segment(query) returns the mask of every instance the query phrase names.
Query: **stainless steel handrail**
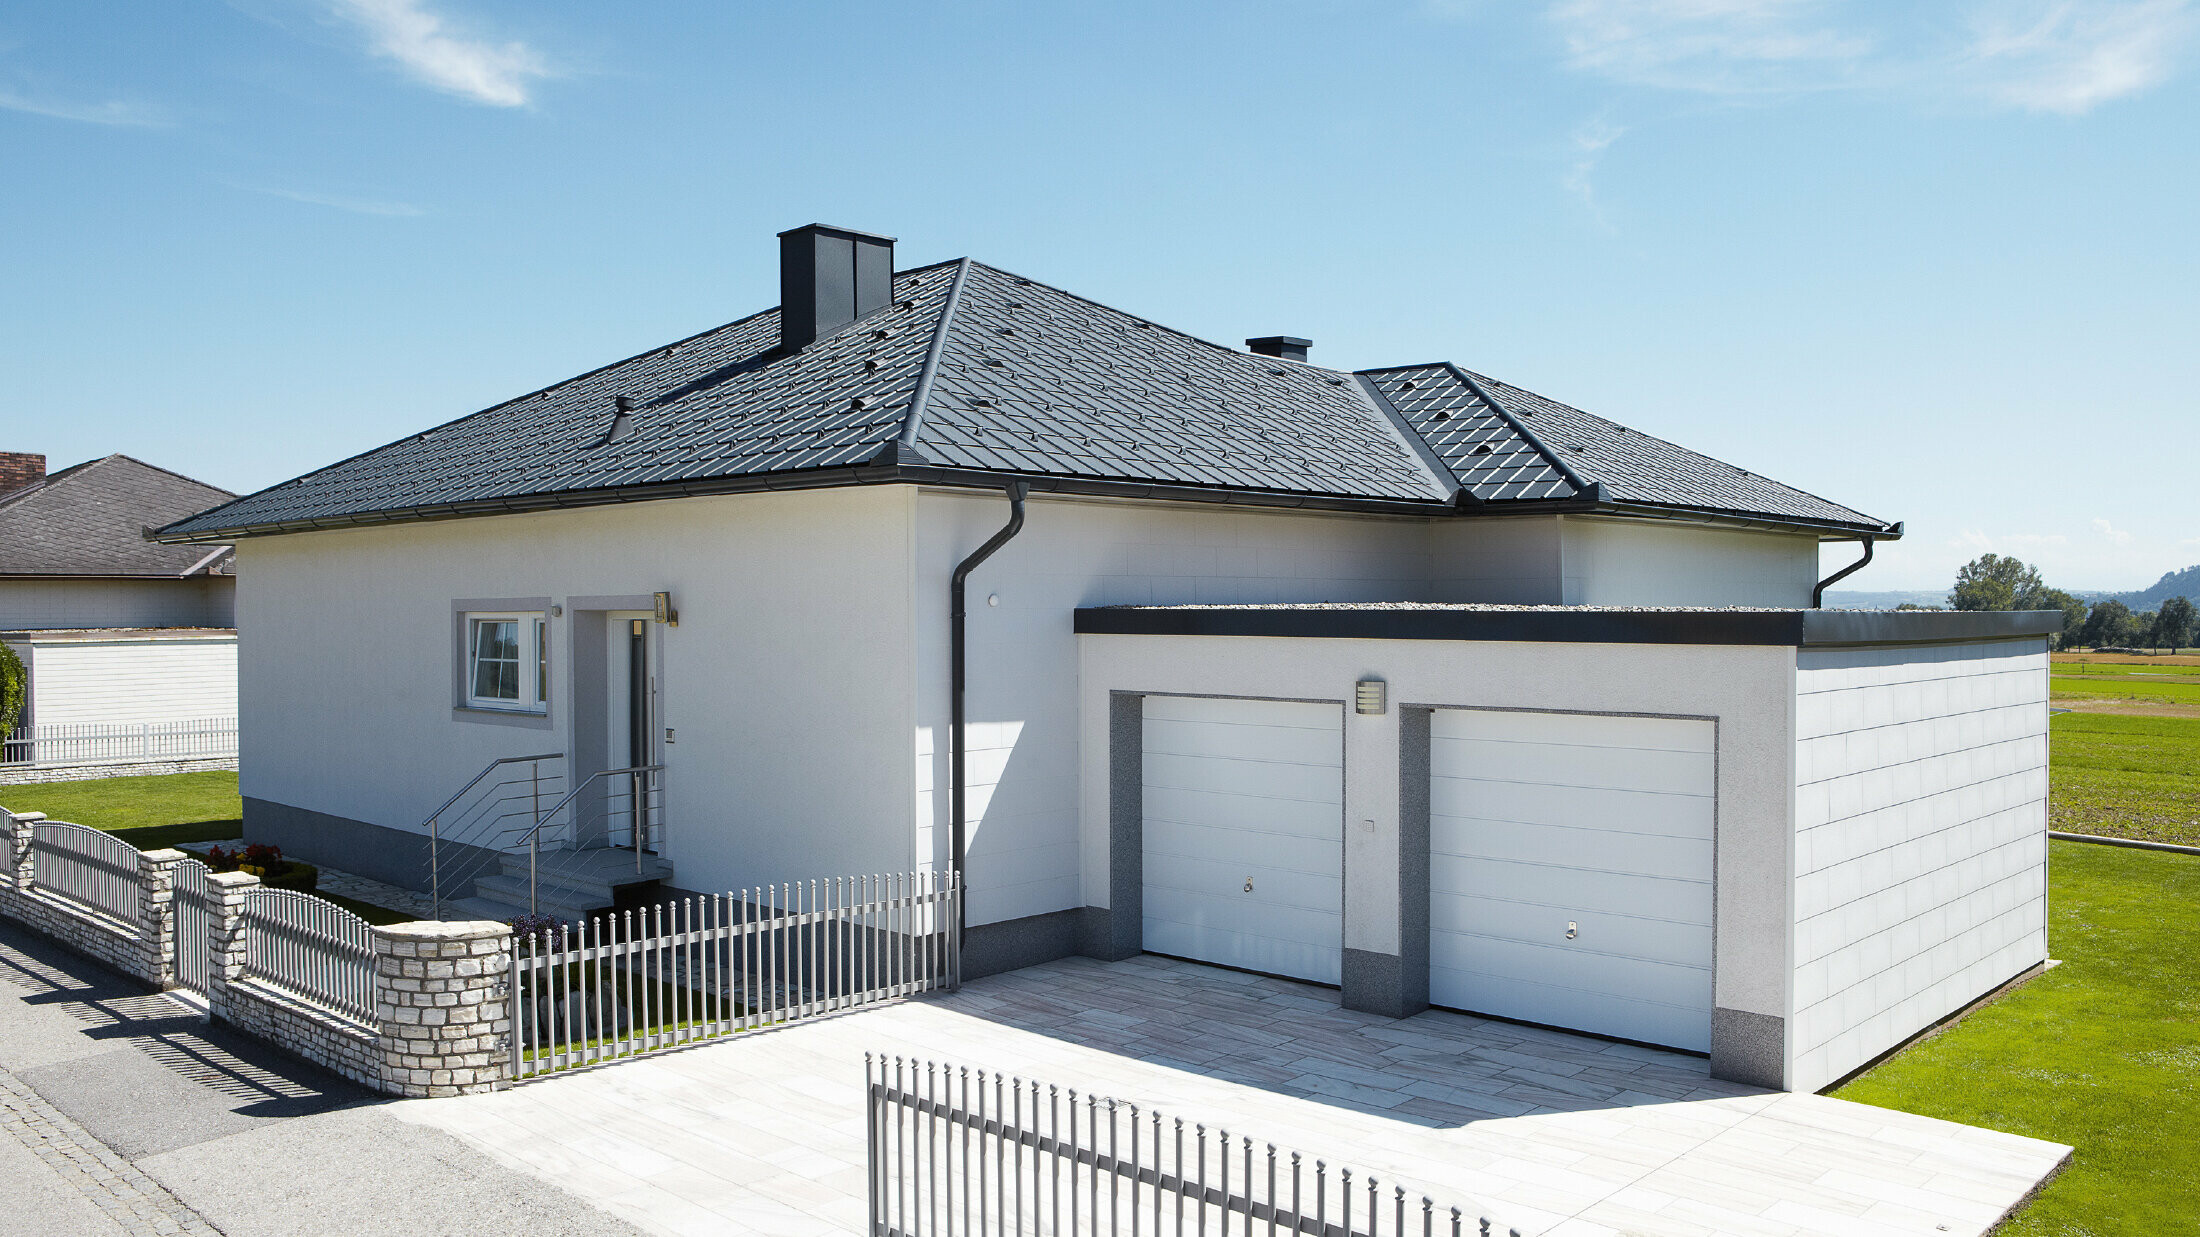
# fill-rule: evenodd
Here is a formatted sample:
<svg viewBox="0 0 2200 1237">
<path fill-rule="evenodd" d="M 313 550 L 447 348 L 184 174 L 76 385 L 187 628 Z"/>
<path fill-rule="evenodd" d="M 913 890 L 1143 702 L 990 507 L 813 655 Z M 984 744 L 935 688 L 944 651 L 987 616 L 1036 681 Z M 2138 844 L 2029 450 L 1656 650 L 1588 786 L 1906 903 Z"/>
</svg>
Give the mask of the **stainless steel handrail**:
<svg viewBox="0 0 2200 1237">
<path fill-rule="evenodd" d="M 536 761 L 539 770 L 539 761 L 564 758 L 564 752 L 555 753 L 497 758 L 487 765 L 472 779 L 446 800 L 423 821 L 423 828 L 428 834 L 430 842 L 431 896 L 437 918 L 441 917 L 439 845 L 439 822 L 442 814 L 502 765 Z M 534 829 L 538 832 L 543 818 L 539 810 L 539 798 Z"/>
<path fill-rule="evenodd" d="M 537 812 L 534 825 L 524 835 L 529 857 L 529 914 L 539 914 L 537 893 L 538 873 L 539 834 L 545 822 L 554 819 L 586 789 L 600 778 L 630 775 L 637 775 L 637 787 L 635 791 L 637 824 L 634 829 L 635 864 L 637 873 L 643 872 L 642 858 L 646 844 L 645 833 L 655 831 L 642 823 L 646 818 L 646 808 L 641 808 L 642 792 L 639 788 L 639 775 L 660 774 L 666 769 L 662 763 L 616 769 L 600 770 L 583 779 L 546 812 Z"/>
</svg>

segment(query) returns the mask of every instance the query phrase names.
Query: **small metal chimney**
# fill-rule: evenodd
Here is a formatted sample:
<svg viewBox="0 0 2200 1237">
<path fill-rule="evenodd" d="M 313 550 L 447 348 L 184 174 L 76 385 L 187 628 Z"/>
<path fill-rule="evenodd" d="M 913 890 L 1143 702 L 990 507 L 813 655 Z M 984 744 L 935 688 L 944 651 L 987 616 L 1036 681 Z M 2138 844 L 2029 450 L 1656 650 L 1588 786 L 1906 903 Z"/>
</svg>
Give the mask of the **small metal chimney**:
<svg viewBox="0 0 2200 1237">
<path fill-rule="evenodd" d="M 1299 362 L 1306 362 L 1311 343 L 1309 339 L 1287 336 L 1270 336 L 1245 340 L 1250 351 L 1256 354 Z"/>
<path fill-rule="evenodd" d="M 895 238 L 813 223 L 780 233 L 782 276 L 781 309 L 781 342 L 787 348 L 799 348 L 890 306 Z"/>
</svg>

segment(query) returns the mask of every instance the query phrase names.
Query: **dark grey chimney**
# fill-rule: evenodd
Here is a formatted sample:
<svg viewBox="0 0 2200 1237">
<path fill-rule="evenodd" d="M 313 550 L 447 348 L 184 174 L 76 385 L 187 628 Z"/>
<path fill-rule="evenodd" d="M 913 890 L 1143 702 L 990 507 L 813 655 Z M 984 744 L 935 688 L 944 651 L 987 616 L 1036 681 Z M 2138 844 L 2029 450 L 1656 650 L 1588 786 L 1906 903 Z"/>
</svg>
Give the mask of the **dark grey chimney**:
<svg viewBox="0 0 2200 1237">
<path fill-rule="evenodd" d="M 1255 354 L 1300 362 L 1306 362 L 1311 343 L 1309 339 L 1287 336 L 1272 336 L 1247 339 L 1246 346 Z"/>
<path fill-rule="evenodd" d="M 782 270 L 781 335 L 783 346 L 797 349 L 887 307 L 891 302 L 894 238 L 814 223 L 780 233 Z"/>
</svg>

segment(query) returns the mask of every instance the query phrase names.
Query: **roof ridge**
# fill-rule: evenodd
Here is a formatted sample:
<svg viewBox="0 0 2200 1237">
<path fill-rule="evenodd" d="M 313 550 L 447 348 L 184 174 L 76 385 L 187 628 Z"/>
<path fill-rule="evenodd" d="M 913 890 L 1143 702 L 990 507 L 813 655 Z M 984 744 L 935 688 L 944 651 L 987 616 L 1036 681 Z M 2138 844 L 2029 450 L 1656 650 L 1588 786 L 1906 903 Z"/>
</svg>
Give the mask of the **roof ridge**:
<svg viewBox="0 0 2200 1237">
<path fill-rule="evenodd" d="M 1351 386 L 1370 404 L 1444 492 L 1444 501 L 1451 504 L 1465 494 L 1470 501 L 1479 502 L 1458 476 L 1411 423 L 1380 390 L 1373 381 L 1360 373 L 1350 373 Z"/>
<path fill-rule="evenodd" d="M 972 264 L 994 273 L 1033 286 L 1040 287 L 1073 300 L 1123 316 L 1205 346 L 1239 357 L 1252 358 L 1258 355 L 1237 347 L 1211 340 L 1048 282 L 1030 277 L 979 260 L 971 259 Z M 1301 361 L 1291 363 L 1338 376 L 1349 376 L 1352 371 Z M 1275 361 L 1283 358 L 1257 357 L 1262 361 Z"/>
<path fill-rule="evenodd" d="M 1518 416 L 1504 406 L 1467 370 L 1453 362 L 1444 361 L 1443 366 L 1463 383 L 1511 429 L 1546 459 L 1577 491 L 1577 497 L 1593 497 L 1598 484 L 1572 466 L 1523 423 Z"/>
<path fill-rule="evenodd" d="M 962 294 L 973 260 L 966 256 L 959 259 L 936 323 L 933 337 L 915 383 L 901 430 L 892 445 L 898 452 L 914 452 L 926 409 L 931 397 L 945 345 L 960 306 Z"/>
</svg>

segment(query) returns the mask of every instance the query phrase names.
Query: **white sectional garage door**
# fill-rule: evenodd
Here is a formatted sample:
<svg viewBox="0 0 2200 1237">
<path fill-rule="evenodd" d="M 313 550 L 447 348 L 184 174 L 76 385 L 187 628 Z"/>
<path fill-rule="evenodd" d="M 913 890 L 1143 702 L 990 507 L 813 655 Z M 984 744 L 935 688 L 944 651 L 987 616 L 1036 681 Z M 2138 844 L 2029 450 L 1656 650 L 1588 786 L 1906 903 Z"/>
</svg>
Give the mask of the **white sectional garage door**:
<svg viewBox="0 0 2200 1237">
<path fill-rule="evenodd" d="M 1342 721 L 1340 705 L 1148 696 L 1143 709 L 1143 931 L 1146 950 L 1328 984 L 1342 982 Z"/>
<path fill-rule="evenodd" d="M 1715 800 L 1714 725 L 1708 721 L 1523 712 L 1436 710 L 1431 725 L 1431 1001 L 1445 1006 L 1700 1051 L 1708 1050 L 1712 996 L 1713 825 Z"/>
</svg>

